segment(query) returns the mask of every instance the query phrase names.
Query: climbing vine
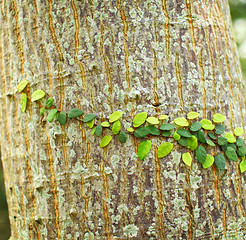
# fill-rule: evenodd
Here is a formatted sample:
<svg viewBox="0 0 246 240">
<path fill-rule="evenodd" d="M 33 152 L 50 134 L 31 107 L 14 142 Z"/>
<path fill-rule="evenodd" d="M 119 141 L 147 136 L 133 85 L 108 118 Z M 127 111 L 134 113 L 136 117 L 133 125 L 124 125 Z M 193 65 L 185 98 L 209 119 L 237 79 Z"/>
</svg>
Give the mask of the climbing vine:
<svg viewBox="0 0 246 240">
<path fill-rule="evenodd" d="M 132 122 L 132 127 L 123 130 L 121 123 L 123 111 L 115 111 L 109 116 L 108 121 L 100 122 L 96 114 L 85 114 L 81 109 L 75 108 L 71 109 L 68 113 L 54 108 L 54 98 L 48 98 L 44 106 L 40 102 L 46 95 L 44 91 L 40 89 L 33 91 L 30 100 L 25 92 L 28 81 L 24 80 L 18 84 L 17 90 L 21 93 L 21 108 L 24 113 L 26 110 L 28 100 L 35 102 L 39 101 L 40 109 L 40 114 L 43 118 L 47 111 L 47 121 L 52 122 L 56 118 L 61 125 L 65 125 L 69 118 L 73 118 L 83 122 L 91 129 L 91 134 L 100 137 L 105 128 L 112 130 L 112 134 L 104 136 L 101 140 L 100 147 L 103 148 L 109 145 L 113 136 L 118 136 L 119 141 L 123 143 L 127 141 L 128 135 L 130 134 L 137 138 L 142 139 L 137 150 L 139 159 L 142 160 L 149 154 L 152 145 L 151 136 L 161 136 L 170 140 L 161 144 L 157 150 L 157 157 L 162 158 L 166 156 L 172 151 L 174 142 L 176 142 L 188 150 L 182 154 L 182 161 L 190 167 L 192 163 L 192 158 L 191 153 L 193 152 L 196 158 L 202 165 L 204 169 L 208 168 L 215 164 L 220 170 L 224 170 L 226 165 L 226 159 L 235 162 L 239 162 L 241 174 L 246 170 L 246 148 L 244 145 L 244 140 L 240 137 L 244 132 L 243 128 L 238 127 L 234 129 L 233 133 L 225 132 L 225 127 L 222 123 L 227 119 L 222 114 L 218 113 L 213 115 L 212 121 L 207 119 L 198 120 L 200 114 L 196 112 L 189 112 L 186 118 L 181 117 L 174 119 L 173 123 L 168 122 L 168 115 L 161 115 L 157 117 L 148 116 L 148 112 L 141 112 L 135 115 Z M 207 154 L 206 147 L 213 148 L 212 154 Z"/>
</svg>

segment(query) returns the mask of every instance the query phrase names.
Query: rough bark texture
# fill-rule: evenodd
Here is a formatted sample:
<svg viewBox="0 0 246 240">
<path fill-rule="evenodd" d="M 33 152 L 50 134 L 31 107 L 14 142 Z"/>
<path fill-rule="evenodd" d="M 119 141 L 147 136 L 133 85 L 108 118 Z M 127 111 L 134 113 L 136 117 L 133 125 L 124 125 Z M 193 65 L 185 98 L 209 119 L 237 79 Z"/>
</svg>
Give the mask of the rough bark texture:
<svg viewBox="0 0 246 240">
<path fill-rule="evenodd" d="M 124 110 L 123 122 L 124 128 L 131 126 L 132 116 L 143 110 L 151 114 L 167 114 L 172 118 L 185 115 L 191 110 L 202 112 L 202 117 L 210 119 L 213 113 L 219 112 L 227 116 L 226 124 L 228 132 L 238 125 L 245 129 L 245 100 L 239 62 L 236 52 L 227 0 L 178 0 L 174 1 L 156 0 L 78 1 L 74 0 L 0 0 L 0 135 L 0 140 L 10 218 L 12 240 L 21 239 L 240 239 L 246 234 L 245 175 L 240 173 L 237 163 L 227 162 L 227 171 L 221 173 L 214 167 L 205 171 L 194 158 L 191 170 L 180 161 L 183 148 L 176 147 L 169 156 L 159 160 L 156 155 L 156 147 L 152 148 L 150 155 L 143 162 L 137 158 L 136 148 L 139 141 L 131 137 L 124 146 L 115 138 L 105 150 L 99 148 L 100 139 L 92 136 L 84 125 L 72 120 L 62 128 L 57 122 L 51 124 L 40 118 L 38 104 L 29 104 L 27 113 L 22 113 L 20 107 L 20 96 L 15 87 L 24 78 L 31 83 L 27 90 L 29 95 L 39 87 L 55 98 L 57 107 L 66 111 L 74 107 L 79 107 L 88 113 L 96 113 L 104 120 L 115 110 Z M 164 139 L 153 139 L 157 147 Z"/>
</svg>

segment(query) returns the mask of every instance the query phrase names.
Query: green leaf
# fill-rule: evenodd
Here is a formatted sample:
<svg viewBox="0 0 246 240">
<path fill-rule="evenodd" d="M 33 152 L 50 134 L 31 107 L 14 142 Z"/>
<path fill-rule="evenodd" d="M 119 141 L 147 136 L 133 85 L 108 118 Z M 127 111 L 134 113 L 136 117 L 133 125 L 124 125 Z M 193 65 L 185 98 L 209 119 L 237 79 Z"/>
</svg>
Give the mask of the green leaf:
<svg viewBox="0 0 246 240">
<path fill-rule="evenodd" d="M 188 140 L 185 138 L 181 137 L 178 141 L 179 144 L 186 147 L 188 146 Z"/>
<path fill-rule="evenodd" d="M 230 143 L 228 144 L 227 144 L 221 147 L 222 151 L 226 152 L 227 148 L 230 147 L 234 149 L 236 152 L 237 149 L 235 145 L 235 144 Z"/>
<path fill-rule="evenodd" d="M 24 90 L 28 83 L 28 81 L 26 80 L 24 80 L 20 82 L 17 87 L 18 91 L 21 92 Z"/>
<path fill-rule="evenodd" d="M 212 140 L 208 139 L 206 139 L 206 143 L 210 146 L 215 146 L 214 142 Z"/>
<path fill-rule="evenodd" d="M 96 127 L 94 127 L 91 131 L 91 135 L 93 135 L 95 133 L 96 129 Z"/>
<path fill-rule="evenodd" d="M 141 159 L 139 160 L 143 160 L 146 157 L 149 152 L 151 148 L 152 144 L 150 140 L 146 140 L 148 141 L 143 141 L 139 144 L 137 152 L 138 152 L 138 157 Z"/>
<path fill-rule="evenodd" d="M 109 116 L 109 121 L 110 123 L 114 122 L 118 120 L 122 117 L 123 113 L 122 111 L 116 111 Z"/>
<path fill-rule="evenodd" d="M 187 138 L 188 146 L 188 148 L 192 150 L 193 152 L 196 148 L 197 150 L 198 143 L 197 138 L 194 136 L 190 137 L 192 138 Z"/>
<path fill-rule="evenodd" d="M 237 153 L 240 157 L 244 157 L 246 154 L 246 148 L 244 146 L 240 146 L 239 148 L 238 146 Z"/>
<path fill-rule="evenodd" d="M 224 137 L 228 140 L 229 143 L 235 143 L 236 141 L 236 139 L 233 134 L 229 133 L 226 133 Z"/>
<path fill-rule="evenodd" d="M 150 134 L 153 135 L 157 136 L 160 135 L 160 132 L 158 128 L 152 125 L 146 127 L 149 131 Z"/>
<path fill-rule="evenodd" d="M 133 120 L 133 127 L 138 127 L 140 126 L 146 121 L 147 117 L 147 112 L 143 112 L 136 114 L 136 115 Z"/>
<path fill-rule="evenodd" d="M 181 137 L 177 132 L 176 130 L 173 134 L 173 136 L 174 140 L 178 141 Z"/>
<path fill-rule="evenodd" d="M 159 120 L 166 120 L 168 117 L 168 115 L 160 115 L 159 118 Z"/>
<path fill-rule="evenodd" d="M 204 169 L 206 169 L 212 166 L 214 162 L 214 157 L 211 155 L 207 155 L 205 161 L 202 165 Z"/>
<path fill-rule="evenodd" d="M 184 127 L 189 125 L 188 121 L 184 118 L 181 117 L 179 118 L 174 119 L 174 123 L 179 126 Z"/>
<path fill-rule="evenodd" d="M 130 127 L 131 128 L 127 128 L 127 131 L 132 133 L 133 131 L 134 133 L 134 129 Z"/>
<path fill-rule="evenodd" d="M 40 107 L 40 115 L 43 116 L 44 116 L 44 113 L 46 109 L 44 108 L 46 107 L 42 107 L 41 109 Z"/>
<path fill-rule="evenodd" d="M 213 158 L 215 159 L 215 163 L 218 168 L 222 170 L 224 170 L 226 165 L 226 161 L 224 157 L 221 153 L 219 153 Z"/>
<path fill-rule="evenodd" d="M 94 127 L 95 119 L 90 120 L 92 121 L 86 123 L 86 124 L 90 129 Z"/>
<path fill-rule="evenodd" d="M 25 112 L 27 107 L 27 95 L 24 93 L 22 93 L 21 96 L 21 101 L 20 99 L 21 105 L 22 112 Z"/>
<path fill-rule="evenodd" d="M 173 148 L 173 144 L 168 142 L 165 142 L 159 146 L 157 152 L 158 159 L 159 158 L 161 158 L 168 155 L 171 151 Z"/>
<path fill-rule="evenodd" d="M 121 124 L 119 120 L 118 120 L 114 122 L 112 127 L 112 131 L 114 134 L 118 134 L 121 129 Z"/>
<path fill-rule="evenodd" d="M 223 134 L 225 130 L 225 126 L 220 124 L 216 126 L 215 129 L 215 134 L 220 135 L 218 134 Z"/>
<path fill-rule="evenodd" d="M 89 122 L 93 120 L 96 116 L 96 114 L 88 114 L 84 116 L 82 121 L 86 123 L 87 122 Z"/>
<path fill-rule="evenodd" d="M 159 124 L 159 120 L 155 117 L 148 117 L 146 120 L 148 123 L 154 125 Z"/>
<path fill-rule="evenodd" d="M 105 121 L 101 123 L 101 126 L 104 127 L 110 127 L 110 123 L 106 121 Z"/>
<path fill-rule="evenodd" d="M 207 153 L 206 152 L 205 148 L 204 147 L 200 145 L 195 151 L 196 153 L 196 158 L 197 158 L 199 162 L 203 164 L 205 162 Z"/>
<path fill-rule="evenodd" d="M 103 137 L 100 143 L 100 147 L 103 148 L 107 146 L 111 141 L 112 140 L 112 136 L 111 135 L 107 135 Z"/>
<path fill-rule="evenodd" d="M 47 120 L 50 122 L 52 122 L 54 119 L 57 113 L 57 109 L 52 109 L 51 111 L 50 109 L 49 115 L 48 113 Z"/>
<path fill-rule="evenodd" d="M 206 141 L 205 135 L 203 131 L 201 129 L 199 132 L 198 130 L 198 134 L 197 137 L 198 135 L 198 139 L 201 143 L 205 143 Z"/>
<path fill-rule="evenodd" d="M 199 131 L 201 129 L 202 125 L 200 122 L 195 122 L 191 124 L 190 129 L 190 130 L 194 132 L 195 131 Z"/>
<path fill-rule="evenodd" d="M 141 128 L 137 128 L 134 133 L 134 136 L 138 138 L 142 138 L 148 135 L 149 133 L 149 129 L 145 127 L 139 127 Z"/>
<path fill-rule="evenodd" d="M 68 117 L 71 118 L 75 118 L 81 116 L 83 113 L 83 111 L 77 108 L 73 108 L 75 109 L 71 109 L 68 114 Z"/>
<path fill-rule="evenodd" d="M 241 173 L 245 172 L 246 170 L 246 160 L 244 159 L 243 159 L 240 164 L 240 169 Z"/>
<path fill-rule="evenodd" d="M 33 93 L 31 96 L 31 101 L 33 102 L 41 99 L 45 96 L 45 92 L 43 90 L 39 89 L 34 92 Z"/>
<path fill-rule="evenodd" d="M 185 164 L 189 166 L 191 166 L 192 160 L 192 158 L 189 152 L 184 153 L 182 155 L 182 159 Z"/>
<path fill-rule="evenodd" d="M 216 140 L 218 139 L 216 137 L 213 133 L 209 132 L 208 132 L 208 135 L 211 139 Z"/>
<path fill-rule="evenodd" d="M 215 127 L 210 120 L 206 119 L 203 119 L 199 122 L 202 124 L 202 128 L 206 130 L 213 130 Z"/>
<path fill-rule="evenodd" d="M 236 143 L 237 146 L 239 147 L 244 145 L 244 140 L 241 138 L 237 138 Z"/>
<path fill-rule="evenodd" d="M 171 131 L 170 131 L 164 130 L 166 131 L 162 131 L 162 135 L 165 137 L 169 137 L 171 135 Z"/>
<path fill-rule="evenodd" d="M 179 135 L 184 137 L 191 138 L 192 136 L 192 135 L 188 130 L 182 129 L 178 129 L 177 132 Z"/>
<path fill-rule="evenodd" d="M 218 123 L 224 122 L 226 118 L 224 115 L 217 113 L 213 115 L 213 122 Z"/>
<path fill-rule="evenodd" d="M 54 101 L 54 98 L 50 97 L 46 102 L 46 107 L 49 108 L 53 105 Z"/>
<path fill-rule="evenodd" d="M 95 135 L 99 137 L 100 137 L 100 136 L 102 133 L 103 129 L 101 125 L 100 124 L 96 126 L 95 129 Z"/>
<path fill-rule="evenodd" d="M 127 134 L 123 131 L 121 131 L 118 136 L 119 140 L 123 143 L 125 143 L 127 140 Z"/>
<path fill-rule="evenodd" d="M 67 118 L 67 116 L 65 112 L 63 111 L 61 111 L 58 115 L 58 120 L 61 125 L 65 125 Z"/>
<path fill-rule="evenodd" d="M 196 112 L 190 112 L 187 114 L 187 118 L 190 119 L 194 119 L 200 116 L 200 114 Z"/>
<path fill-rule="evenodd" d="M 176 127 L 174 125 L 170 124 L 161 124 L 160 128 L 158 129 L 163 130 L 172 130 Z"/>
<path fill-rule="evenodd" d="M 218 140 L 218 144 L 221 146 L 225 145 L 229 142 L 228 141 L 225 137 L 219 137 Z"/>
<path fill-rule="evenodd" d="M 238 127 L 236 128 L 235 128 L 233 133 L 234 133 L 235 136 L 241 136 L 244 132 L 244 130 L 242 128 Z"/>
<path fill-rule="evenodd" d="M 225 153 L 228 158 L 229 159 L 235 162 L 238 162 L 238 159 L 236 151 L 232 148 L 230 147 L 228 147 Z"/>
</svg>

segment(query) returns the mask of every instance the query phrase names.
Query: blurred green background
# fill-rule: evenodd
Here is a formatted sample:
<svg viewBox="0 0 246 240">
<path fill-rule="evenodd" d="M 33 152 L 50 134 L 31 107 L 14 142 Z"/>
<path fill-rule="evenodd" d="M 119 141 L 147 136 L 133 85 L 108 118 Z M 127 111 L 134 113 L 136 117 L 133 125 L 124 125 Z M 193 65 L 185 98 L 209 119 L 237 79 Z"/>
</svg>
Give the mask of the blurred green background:
<svg viewBox="0 0 246 240">
<path fill-rule="evenodd" d="M 242 68 L 243 75 L 246 83 L 246 0 L 229 0 L 234 29 L 236 41 L 238 46 L 240 59 Z M 9 238 L 10 234 L 10 230 L 8 216 L 8 211 L 6 202 L 4 185 L 3 178 L 2 166 L 0 162 L 0 240 L 6 240 Z"/>
</svg>

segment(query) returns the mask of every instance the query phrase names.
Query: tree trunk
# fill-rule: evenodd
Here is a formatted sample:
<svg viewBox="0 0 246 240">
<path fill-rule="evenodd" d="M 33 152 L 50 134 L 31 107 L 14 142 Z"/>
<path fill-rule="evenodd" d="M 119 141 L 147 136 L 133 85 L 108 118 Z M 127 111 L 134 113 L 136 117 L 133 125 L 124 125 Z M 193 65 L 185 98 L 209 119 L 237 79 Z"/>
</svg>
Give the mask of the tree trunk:
<svg viewBox="0 0 246 240">
<path fill-rule="evenodd" d="M 25 114 L 21 112 L 20 97 L 15 86 L 24 79 L 30 81 L 26 91 L 29 97 L 37 89 L 42 89 L 55 99 L 57 109 L 68 111 L 76 106 L 86 113 L 96 113 L 103 122 L 113 111 L 120 110 L 124 112 L 122 123 L 124 129 L 130 126 L 133 118 L 138 112 L 145 111 L 152 116 L 167 114 L 170 120 L 186 115 L 189 111 L 199 111 L 203 118 L 210 119 L 216 111 L 228 117 L 225 123 L 227 131 L 233 131 L 234 127 L 245 127 L 245 93 L 241 77 L 241 72 L 232 30 L 228 2 L 223 0 L 199 1 L 184 0 L 172 1 L 161 0 L 149 1 L 132 0 L 100 1 L 0 0 L 0 70 L 0 131 L 0 140 L 11 229 L 11 239 L 209 239 L 242 239 L 245 234 L 245 175 L 240 173 L 239 163 L 227 162 L 226 171 L 219 171 L 216 166 L 205 170 L 194 157 L 191 169 L 182 163 L 181 155 L 185 150 L 176 144 L 171 154 L 161 159 L 157 159 L 157 147 L 166 139 L 152 138 L 153 145 L 150 154 L 142 161 L 137 157 L 136 150 L 140 141 L 132 136 L 122 145 L 115 136 L 109 146 L 103 149 L 99 147 L 101 138 L 94 137 L 85 124 L 71 119 L 63 127 L 56 121 L 50 123 L 40 116 L 38 103 L 30 103 Z"/>
</svg>

